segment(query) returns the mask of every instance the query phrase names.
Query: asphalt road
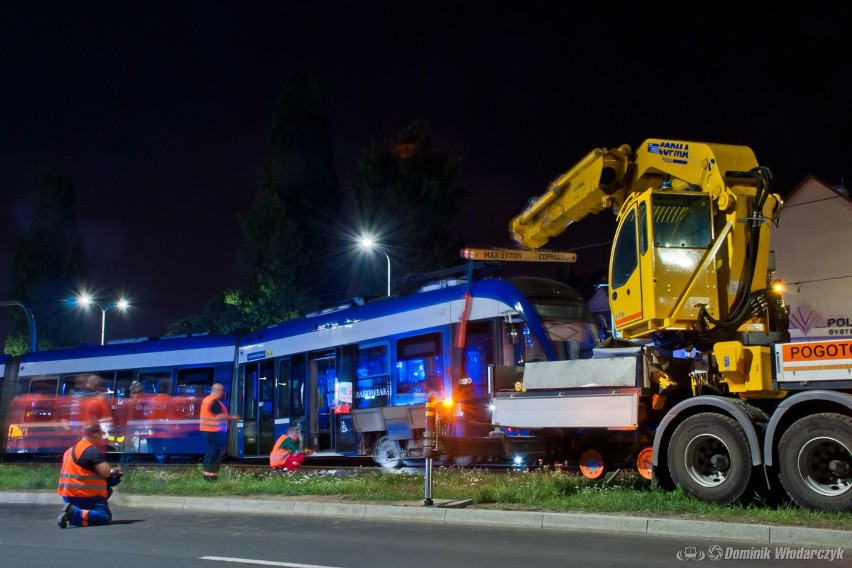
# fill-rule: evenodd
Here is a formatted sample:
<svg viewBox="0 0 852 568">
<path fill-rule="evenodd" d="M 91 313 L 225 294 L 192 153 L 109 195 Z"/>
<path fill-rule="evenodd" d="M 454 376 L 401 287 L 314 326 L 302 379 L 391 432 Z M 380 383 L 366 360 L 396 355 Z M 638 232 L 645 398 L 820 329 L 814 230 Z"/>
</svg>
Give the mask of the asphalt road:
<svg viewBox="0 0 852 568">
<path fill-rule="evenodd" d="M 59 529 L 54 521 L 59 509 L 58 505 L 3 504 L 0 537 L 0 552 L 5 566 L 60 566 L 64 568 L 90 568 L 94 565 L 146 568 L 154 567 L 223 568 L 230 566 L 265 566 L 339 568 L 367 568 L 402 566 L 409 568 L 441 568 L 462 566 L 466 568 L 604 566 L 635 568 L 639 566 L 672 567 L 694 562 L 716 566 L 852 566 L 850 551 L 827 547 L 775 545 L 679 536 L 652 536 L 605 531 L 588 531 L 425 522 L 402 518 L 390 520 L 329 515 L 235 513 L 226 509 L 194 510 L 148 506 L 113 506 L 115 522 L 112 526 Z M 795 558 L 799 556 L 821 554 L 825 559 Z M 781 560 L 775 557 L 780 553 L 794 558 Z M 843 556 L 829 561 L 831 554 Z"/>
</svg>

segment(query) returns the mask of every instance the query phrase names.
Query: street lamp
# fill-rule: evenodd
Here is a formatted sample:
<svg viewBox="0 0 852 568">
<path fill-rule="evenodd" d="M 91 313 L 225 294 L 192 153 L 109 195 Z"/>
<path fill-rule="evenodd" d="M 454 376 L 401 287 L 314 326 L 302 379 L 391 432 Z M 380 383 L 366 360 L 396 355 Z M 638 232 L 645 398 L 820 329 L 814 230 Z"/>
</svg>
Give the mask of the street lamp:
<svg viewBox="0 0 852 568">
<path fill-rule="evenodd" d="M 105 306 L 102 306 L 94 301 L 91 297 L 85 294 L 83 294 L 77 297 L 78 304 L 85 307 L 91 306 L 101 310 L 102 314 L 101 325 L 101 345 L 105 345 L 105 337 L 106 315 L 107 311 L 112 310 L 124 311 L 129 308 L 129 303 L 126 299 L 120 298 L 113 303 Z"/>
<path fill-rule="evenodd" d="M 387 260 L 387 296 L 390 297 L 391 293 L 391 262 L 389 257 L 386 251 L 380 246 L 374 243 L 370 237 L 363 237 L 360 242 L 361 246 L 367 249 L 374 248 L 382 252 L 385 256 Z"/>
</svg>

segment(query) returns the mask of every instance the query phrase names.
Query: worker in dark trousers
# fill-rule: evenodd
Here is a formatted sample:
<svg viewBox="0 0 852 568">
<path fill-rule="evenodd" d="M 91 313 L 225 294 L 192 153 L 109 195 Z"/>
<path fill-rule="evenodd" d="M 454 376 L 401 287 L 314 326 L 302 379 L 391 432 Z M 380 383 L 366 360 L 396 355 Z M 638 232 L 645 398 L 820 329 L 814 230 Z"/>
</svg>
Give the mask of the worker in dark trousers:
<svg viewBox="0 0 852 568">
<path fill-rule="evenodd" d="M 66 451 L 63 457 L 57 492 L 66 503 L 57 519 L 58 526 L 63 529 L 70 525 L 79 527 L 111 524 L 112 515 L 108 505 L 108 500 L 112 493 L 112 487 L 121 482 L 122 472 L 116 469 L 111 469 L 101 448 L 106 434 L 98 422 L 85 427 L 84 436 L 73 446 Z"/>
<path fill-rule="evenodd" d="M 205 454 L 203 460 L 203 478 L 208 481 L 217 481 L 221 463 L 225 456 L 228 427 L 229 421 L 239 420 L 239 416 L 229 416 L 227 408 L 221 399 L 225 396 L 224 387 L 221 383 L 214 383 L 211 388 L 211 392 L 201 402 L 199 415 L 200 419 L 199 428 L 203 435 L 205 442 Z"/>
</svg>

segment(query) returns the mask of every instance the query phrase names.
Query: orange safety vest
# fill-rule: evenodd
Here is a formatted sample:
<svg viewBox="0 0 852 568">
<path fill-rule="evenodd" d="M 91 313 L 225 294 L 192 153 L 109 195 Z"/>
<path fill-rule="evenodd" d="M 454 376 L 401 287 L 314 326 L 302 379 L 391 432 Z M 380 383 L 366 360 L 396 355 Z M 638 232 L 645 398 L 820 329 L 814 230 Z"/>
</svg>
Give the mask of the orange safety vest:
<svg viewBox="0 0 852 568">
<path fill-rule="evenodd" d="M 289 439 L 288 435 L 284 434 L 278 438 L 270 455 L 270 468 L 276 468 L 283 467 L 287 459 L 292 453 L 290 450 L 281 448 L 281 444 L 287 439 Z"/>
<path fill-rule="evenodd" d="M 65 497 L 108 497 L 107 486 L 107 481 L 95 472 L 81 467 L 77 462 L 79 456 L 89 447 L 94 446 L 87 440 L 81 440 L 66 451 L 63 457 L 62 466 L 59 479 L 58 495 Z"/>
<path fill-rule="evenodd" d="M 227 419 L 228 415 L 227 410 L 224 405 L 212 394 L 203 399 L 200 408 L 200 422 L 199 429 L 203 432 L 222 432 L 227 431 L 228 425 Z M 221 407 L 225 420 L 216 417 L 221 415 L 216 415 L 211 412 L 211 407 L 214 403 L 218 403 Z"/>
</svg>

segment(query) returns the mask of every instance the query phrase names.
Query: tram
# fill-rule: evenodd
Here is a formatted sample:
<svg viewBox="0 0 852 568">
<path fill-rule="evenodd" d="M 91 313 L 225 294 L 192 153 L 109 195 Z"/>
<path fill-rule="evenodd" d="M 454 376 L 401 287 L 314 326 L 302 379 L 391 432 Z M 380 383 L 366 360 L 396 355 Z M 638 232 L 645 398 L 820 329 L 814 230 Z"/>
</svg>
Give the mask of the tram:
<svg viewBox="0 0 852 568">
<path fill-rule="evenodd" d="M 569 286 L 546 278 L 518 278 L 474 280 L 447 280 L 427 285 L 410 295 L 383 299 L 361 305 L 355 301 L 239 338 L 234 393 L 235 412 L 244 418 L 229 438 L 229 453 L 238 457 L 268 455 L 277 436 L 290 427 L 298 428 L 307 445 L 317 455 L 346 455 L 371 456 L 383 467 L 396 467 L 407 460 L 423 457 L 423 431 L 425 424 L 425 404 L 429 395 L 452 402 L 448 437 L 484 437 L 492 430 L 489 404 L 494 387 L 490 370 L 497 366 L 513 368 L 531 361 L 560 360 L 591 357 L 598 333 L 585 300 Z M 476 456 L 460 455 L 450 457 L 465 465 Z"/>
<path fill-rule="evenodd" d="M 80 437 L 82 427 L 88 422 L 99 421 L 107 434 L 109 452 L 173 455 L 204 454 L 204 443 L 197 426 L 200 400 L 208 394 L 214 381 L 230 386 L 234 368 L 235 336 L 196 336 L 124 341 L 103 345 L 87 345 L 71 348 L 31 352 L 20 356 L 6 357 L 3 367 L 0 412 L 5 435 L 0 440 L 0 450 L 5 454 L 60 455 Z"/>
<path fill-rule="evenodd" d="M 3 454 L 61 454 L 79 435 L 79 426 L 96 418 L 109 432 L 109 451 L 170 456 L 202 455 L 205 449 L 198 427 L 199 404 L 215 382 L 224 384 L 229 412 L 238 418 L 228 431 L 227 454 L 234 459 L 253 459 L 268 456 L 276 439 L 292 427 L 300 430 L 303 444 L 317 456 L 371 457 L 380 465 L 391 468 L 422 456 L 426 400 L 431 395 L 451 403 L 443 436 L 450 438 L 483 438 L 492 430 L 489 406 L 495 389 L 493 369 L 520 369 L 526 362 L 588 358 L 600 337 L 585 300 L 572 288 L 558 281 L 540 278 L 520 277 L 500 279 L 451 278 L 425 284 L 411 293 L 371 301 L 355 300 L 247 334 L 149 339 L 37 352 L 1 359 L 0 417 L 3 431 L 0 448 Z M 465 465 L 477 456 L 457 455 L 448 458 Z"/>
</svg>

